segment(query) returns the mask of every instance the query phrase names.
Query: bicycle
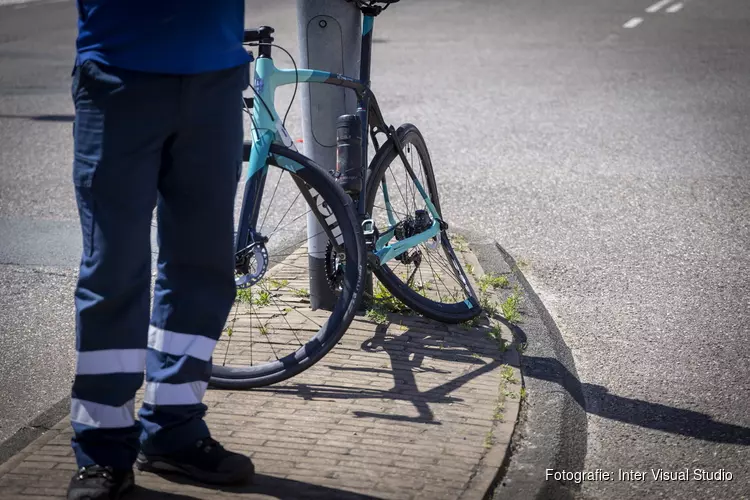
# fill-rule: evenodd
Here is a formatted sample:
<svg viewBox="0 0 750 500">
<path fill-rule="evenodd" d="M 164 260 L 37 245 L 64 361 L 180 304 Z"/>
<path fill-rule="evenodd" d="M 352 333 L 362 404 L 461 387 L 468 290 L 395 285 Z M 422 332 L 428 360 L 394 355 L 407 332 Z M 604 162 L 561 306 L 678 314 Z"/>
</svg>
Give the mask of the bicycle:
<svg viewBox="0 0 750 500">
<path fill-rule="evenodd" d="M 272 27 L 245 30 L 244 44 L 258 47 L 252 97 L 244 97 L 244 107 L 251 120 L 251 140 L 246 142 L 244 154 L 249 166 L 237 225 L 235 265 L 238 298 L 251 306 L 251 311 L 240 316 L 237 308 L 215 350 L 211 386 L 223 388 L 251 388 L 273 384 L 296 375 L 316 363 L 337 344 L 350 325 L 362 300 L 366 273 L 372 271 L 378 280 L 378 290 L 383 288 L 414 311 L 437 321 L 455 323 L 467 321 L 482 313 L 479 301 L 447 235 L 448 224 L 443 220 L 433 169 L 424 139 L 415 125 L 388 126 L 369 86 L 374 18 L 397 0 L 353 0 L 363 14 L 360 79 L 306 68 L 280 69 L 273 64 L 272 52 L 275 46 Z M 337 85 L 357 93 L 357 113 L 339 118 L 343 139 L 349 142 L 339 155 L 336 170 L 326 171 L 297 150 L 274 105 L 275 89 L 281 86 L 295 84 L 295 93 L 300 83 Z M 326 276 L 337 301 L 331 309 L 311 309 L 300 270 L 307 268 L 307 254 L 304 245 L 312 235 L 305 233 L 306 216 L 312 211 L 328 239 L 325 256 Z M 276 197 L 289 208 L 270 207 Z M 282 214 L 279 222 L 266 224 L 268 217 Z M 371 144 L 376 152 L 367 166 L 368 150 Z M 297 217 L 285 218 L 295 209 L 301 212 Z M 407 182 L 403 190 L 398 182 L 400 178 Z M 432 280 L 423 277 L 432 270 Z M 301 341 L 299 333 L 311 338 Z M 255 349 L 255 338 L 261 345 Z"/>
</svg>

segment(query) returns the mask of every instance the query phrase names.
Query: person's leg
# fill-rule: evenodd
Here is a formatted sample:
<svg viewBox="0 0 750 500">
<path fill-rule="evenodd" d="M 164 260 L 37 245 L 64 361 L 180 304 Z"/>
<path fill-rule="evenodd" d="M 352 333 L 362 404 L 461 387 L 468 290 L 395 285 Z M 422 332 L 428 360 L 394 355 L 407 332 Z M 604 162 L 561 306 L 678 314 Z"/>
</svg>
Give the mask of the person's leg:
<svg viewBox="0 0 750 500">
<path fill-rule="evenodd" d="M 77 287 L 75 291 L 77 350 L 76 373 L 72 389 L 71 422 L 74 432 L 72 444 L 78 466 L 108 466 L 118 470 L 130 470 L 138 454 L 140 426 L 134 419 L 134 395 L 143 382 L 149 321 L 149 306 L 151 271 L 150 223 L 156 200 L 158 176 L 164 142 L 175 122 L 176 95 L 170 105 L 174 82 L 167 78 L 111 68 L 85 61 L 74 73 L 73 96 L 75 107 L 73 176 L 83 238 L 83 250 Z"/>
<path fill-rule="evenodd" d="M 242 123 L 242 90 L 246 87 L 247 67 L 182 78 L 181 126 L 169 148 L 170 159 L 161 172 L 159 183 L 158 219 L 160 248 L 158 270 L 148 344 L 145 397 L 139 416 L 143 425 L 142 448 L 144 457 L 165 457 L 176 454 L 178 459 L 191 460 L 189 450 L 203 447 L 210 433 L 203 419 L 206 409 L 202 401 L 211 372 L 212 354 L 235 298 L 233 235 L 234 200 L 240 170 L 243 134 Z M 200 479 L 224 480 L 222 476 L 197 476 L 205 464 L 192 463 L 190 469 L 182 469 Z M 249 460 L 233 462 L 247 473 Z"/>
</svg>

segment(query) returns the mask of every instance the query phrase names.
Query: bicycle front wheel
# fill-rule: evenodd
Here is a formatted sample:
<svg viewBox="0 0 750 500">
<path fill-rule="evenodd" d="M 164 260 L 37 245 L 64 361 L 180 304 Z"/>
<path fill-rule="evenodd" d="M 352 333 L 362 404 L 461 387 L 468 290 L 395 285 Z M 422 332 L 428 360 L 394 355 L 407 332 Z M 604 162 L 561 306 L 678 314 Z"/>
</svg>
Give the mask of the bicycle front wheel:
<svg viewBox="0 0 750 500">
<path fill-rule="evenodd" d="M 392 141 L 386 142 L 373 159 L 371 172 L 367 182 L 366 207 L 379 233 L 397 227 L 392 240 L 388 244 L 418 233 L 421 227 L 430 226 L 433 221 L 424 198 L 416 184 L 417 179 L 442 219 L 439 197 L 431 161 L 424 139 L 415 125 L 404 124 L 396 132 L 404 152 L 406 163 L 401 157 Z M 457 323 L 469 320 L 481 314 L 481 308 L 462 266 L 453 249 L 447 229 L 440 231 L 437 236 L 410 249 L 394 259 L 373 270 L 379 281 L 397 298 L 410 308 L 428 318 L 447 323 Z"/>
<path fill-rule="evenodd" d="M 294 151 L 273 145 L 267 170 L 253 175 L 244 202 L 248 208 L 238 219 L 249 225 L 246 232 L 248 245 L 236 256 L 238 289 L 235 305 L 230 313 L 225 329 L 214 351 L 211 384 L 216 387 L 231 388 L 249 388 L 269 385 L 289 378 L 310 367 L 334 347 L 351 323 L 362 296 L 365 266 L 365 246 L 351 198 L 335 183 L 332 177 L 306 157 Z M 337 285 L 338 292 L 333 307 L 312 309 L 309 295 L 307 215 L 312 211 L 322 215 L 335 240 L 343 249 L 346 265 L 342 266 Z"/>
</svg>

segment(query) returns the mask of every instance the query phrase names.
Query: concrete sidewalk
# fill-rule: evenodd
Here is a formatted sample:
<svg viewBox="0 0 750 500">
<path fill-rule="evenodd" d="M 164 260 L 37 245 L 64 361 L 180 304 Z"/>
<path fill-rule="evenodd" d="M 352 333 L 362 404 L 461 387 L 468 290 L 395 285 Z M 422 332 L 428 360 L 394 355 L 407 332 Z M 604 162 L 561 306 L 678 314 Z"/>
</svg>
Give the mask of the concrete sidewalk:
<svg viewBox="0 0 750 500">
<path fill-rule="evenodd" d="M 338 346 L 313 367 L 288 381 L 266 388 L 249 391 L 209 390 L 204 401 L 209 407 L 207 420 L 215 438 L 233 450 L 249 454 L 257 467 L 256 484 L 240 487 L 205 487 L 178 478 L 142 473 L 136 475 L 137 490 L 127 499 L 298 498 L 480 499 L 488 493 L 505 458 L 518 413 L 521 394 L 518 354 L 511 347 L 511 333 L 505 325 L 493 320 L 494 333 L 501 332 L 502 342 L 490 337 L 491 325 L 485 317 L 477 327 L 443 325 L 417 316 L 390 315 L 382 325 L 358 316 Z M 70 447 L 71 429 L 67 417 L 0 466 L 0 499 L 62 499 L 75 466 Z M 462 254 L 465 261 L 471 263 L 474 276 L 481 276 L 481 267 L 467 247 Z"/>
</svg>

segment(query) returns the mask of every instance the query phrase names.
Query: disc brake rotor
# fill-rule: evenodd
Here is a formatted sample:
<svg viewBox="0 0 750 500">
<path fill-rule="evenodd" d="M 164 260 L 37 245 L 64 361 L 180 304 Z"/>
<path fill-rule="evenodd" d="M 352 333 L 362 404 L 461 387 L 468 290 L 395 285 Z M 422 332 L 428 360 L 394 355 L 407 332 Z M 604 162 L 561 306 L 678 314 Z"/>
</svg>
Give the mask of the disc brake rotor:
<svg viewBox="0 0 750 500">
<path fill-rule="evenodd" d="M 268 252 L 264 243 L 254 243 L 242 251 L 236 258 L 236 274 L 235 281 L 237 288 L 247 288 L 256 284 L 263 278 L 268 268 Z"/>
<path fill-rule="evenodd" d="M 344 256 L 335 251 L 331 242 L 328 241 L 325 254 L 325 273 L 328 284 L 331 290 L 336 293 L 340 292 L 344 273 L 344 267 L 345 265 Z"/>
</svg>

